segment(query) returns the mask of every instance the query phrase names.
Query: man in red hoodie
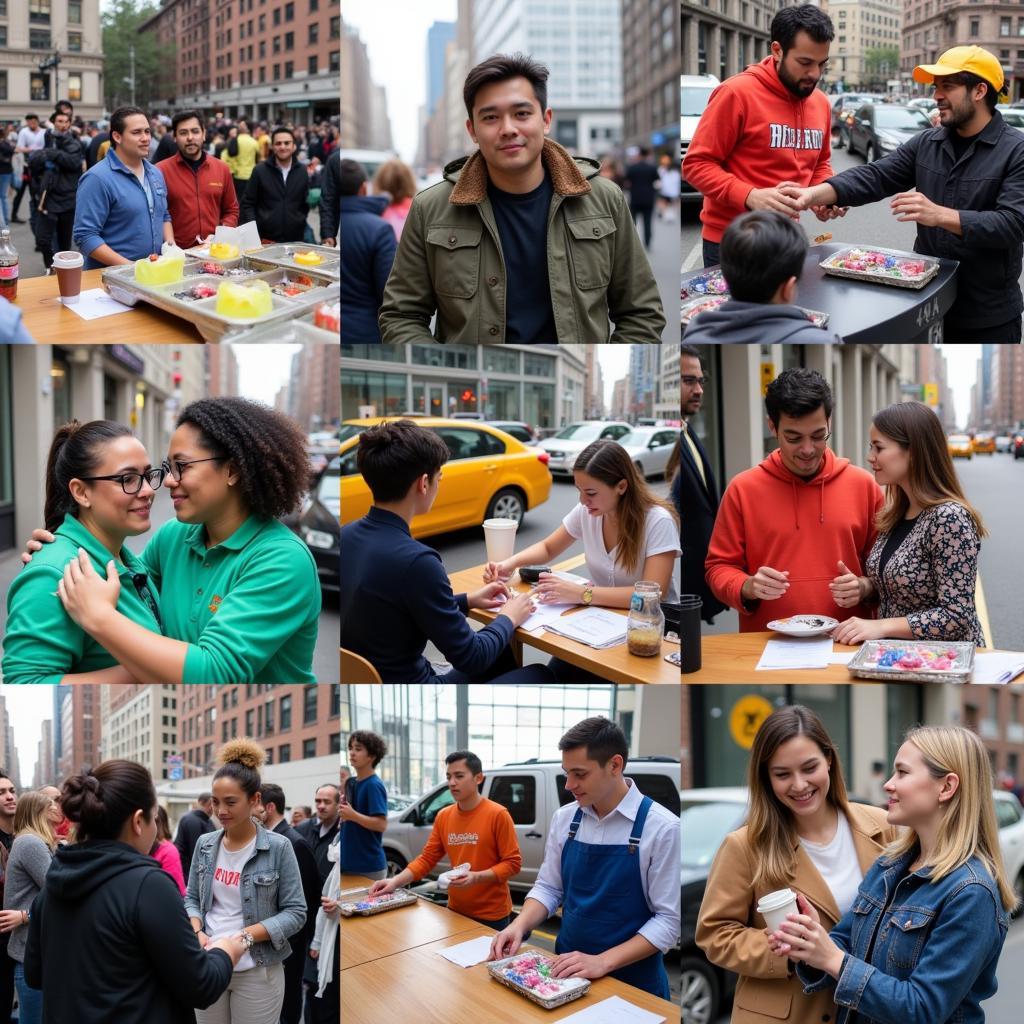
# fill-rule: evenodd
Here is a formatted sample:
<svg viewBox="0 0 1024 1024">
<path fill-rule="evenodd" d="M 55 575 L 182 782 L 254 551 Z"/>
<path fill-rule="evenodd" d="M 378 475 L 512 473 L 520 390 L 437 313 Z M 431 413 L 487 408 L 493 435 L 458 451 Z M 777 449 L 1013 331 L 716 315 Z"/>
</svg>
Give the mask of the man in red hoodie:
<svg viewBox="0 0 1024 1024">
<path fill-rule="evenodd" d="M 741 632 L 766 630 L 768 621 L 796 614 L 828 615 L 841 620 L 856 615 L 870 619 L 871 613 L 862 607 L 842 608 L 835 602 L 832 589 L 841 575 L 859 574 L 876 536 L 875 516 L 883 503 L 883 491 L 868 472 L 835 455 L 826 445 L 830 436 L 833 399 L 828 383 L 815 371 L 798 368 L 784 371 L 768 386 L 765 399 L 770 429 L 780 446 L 757 466 L 738 475 L 730 482 L 721 501 L 705 564 L 707 584 L 718 599 L 739 611 Z"/>
<path fill-rule="evenodd" d="M 783 8 L 772 18 L 770 55 L 714 89 L 683 161 L 683 177 L 705 195 L 701 212 L 704 266 L 719 264 L 719 243 L 728 224 L 746 210 L 771 210 L 799 218 L 799 203 L 782 190 L 793 181 L 809 185 L 821 183 L 832 175 L 830 160 L 831 109 L 826 95 L 816 88 L 827 64 L 834 29 L 830 18 L 817 7 L 809 4 Z M 813 212 L 824 221 L 836 214 L 820 206 Z"/>
</svg>

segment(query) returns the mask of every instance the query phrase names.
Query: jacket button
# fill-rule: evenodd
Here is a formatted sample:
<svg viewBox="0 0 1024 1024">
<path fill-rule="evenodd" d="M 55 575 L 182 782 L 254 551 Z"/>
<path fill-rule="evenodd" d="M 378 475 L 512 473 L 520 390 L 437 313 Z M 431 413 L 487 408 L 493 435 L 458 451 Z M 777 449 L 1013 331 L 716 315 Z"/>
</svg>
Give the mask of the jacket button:
<svg viewBox="0 0 1024 1024">
<path fill-rule="evenodd" d="M 830 1014 L 826 1013 L 827 1014 L 823 1014 L 822 1018 L 821 1018 L 823 1022 L 827 1022 L 831 1020 Z"/>
<path fill-rule="evenodd" d="M 490 335 L 496 335 L 499 333 L 499 329 L 496 327 L 492 326 L 489 330 Z"/>
<path fill-rule="evenodd" d="M 492 287 L 498 285 L 498 279 L 495 275 L 488 278 L 488 282 Z"/>
<path fill-rule="evenodd" d="M 456 236 L 452 235 L 448 237 L 448 243 L 453 246 L 456 242 L 457 240 Z"/>
<path fill-rule="evenodd" d="M 596 236 L 600 234 L 600 228 L 594 226 L 593 230 L 593 234 Z"/>
</svg>

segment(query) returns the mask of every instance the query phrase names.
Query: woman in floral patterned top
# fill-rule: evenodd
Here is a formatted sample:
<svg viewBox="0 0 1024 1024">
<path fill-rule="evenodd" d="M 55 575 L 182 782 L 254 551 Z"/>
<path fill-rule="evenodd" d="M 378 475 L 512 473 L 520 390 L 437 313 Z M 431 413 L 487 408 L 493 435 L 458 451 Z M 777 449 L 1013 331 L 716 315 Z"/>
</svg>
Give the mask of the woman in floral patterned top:
<svg viewBox="0 0 1024 1024">
<path fill-rule="evenodd" d="M 879 638 L 970 642 L 984 647 L 985 640 L 975 607 L 975 589 L 980 539 L 987 535 L 978 512 L 967 501 L 950 458 L 943 429 L 934 411 L 920 402 L 894 404 L 878 412 L 872 420 L 868 461 L 878 483 L 886 489 L 886 501 L 877 518 L 878 536 L 866 561 L 866 576 L 856 577 L 840 562 L 840 574 L 831 585 L 833 596 L 840 608 L 863 602 L 877 604 L 876 619 L 847 618 L 832 634 L 836 641 L 852 645 Z"/>
</svg>

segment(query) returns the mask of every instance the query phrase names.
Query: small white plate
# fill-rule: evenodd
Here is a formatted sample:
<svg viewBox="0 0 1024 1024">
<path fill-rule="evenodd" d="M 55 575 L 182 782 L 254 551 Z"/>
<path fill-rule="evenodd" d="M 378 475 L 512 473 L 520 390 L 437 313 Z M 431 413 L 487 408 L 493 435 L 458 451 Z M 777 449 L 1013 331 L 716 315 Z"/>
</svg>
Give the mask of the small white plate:
<svg viewBox="0 0 1024 1024">
<path fill-rule="evenodd" d="M 767 625 L 768 629 L 794 637 L 807 637 L 828 634 L 840 624 L 837 619 L 825 616 L 805 615 L 795 615 L 782 619 L 770 621 Z"/>
</svg>

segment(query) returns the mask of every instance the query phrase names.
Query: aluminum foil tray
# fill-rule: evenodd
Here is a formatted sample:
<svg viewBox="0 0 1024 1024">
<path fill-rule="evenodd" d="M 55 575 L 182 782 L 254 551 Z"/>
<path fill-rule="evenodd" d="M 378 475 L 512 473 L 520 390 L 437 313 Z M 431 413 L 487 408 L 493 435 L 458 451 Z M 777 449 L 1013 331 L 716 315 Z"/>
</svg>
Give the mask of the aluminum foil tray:
<svg viewBox="0 0 1024 1024">
<path fill-rule="evenodd" d="M 356 890 L 348 890 L 342 893 L 339 907 L 341 915 L 346 917 L 359 916 L 367 917 L 415 904 L 419 897 L 405 889 L 398 889 L 393 893 L 369 898 L 369 887 Z"/>
<path fill-rule="evenodd" d="M 864 642 L 848 664 L 848 670 L 852 676 L 893 682 L 929 682 L 968 683 L 973 670 L 975 646 L 966 642 L 917 641 L 883 639 Z"/>
<path fill-rule="evenodd" d="M 940 265 L 936 259 L 915 253 L 875 246 L 866 247 L 850 246 L 839 250 L 828 257 L 819 264 L 826 274 L 869 283 L 875 283 L 908 289 L 920 289 L 938 273 Z M 838 265 L 839 261 L 856 253 L 879 253 L 893 260 L 897 266 L 908 261 L 923 266 L 922 272 L 904 276 L 895 276 L 891 269 L 850 269 Z"/>
<path fill-rule="evenodd" d="M 539 950 L 522 950 L 516 955 L 487 964 L 487 969 L 492 978 L 545 1009 L 552 1009 L 582 997 L 588 992 L 591 983 L 588 979 L 576 978 L 558 979 L 549 977 L 547 973 L 553 958 Z"/>
<path fill-rule="evenodd" d="M 301 243 L 285 243 L 267 246 L 261 249 L 248 251 L 243 257 L 249 265 L 263 265 L 268 268 L 282 267 L 300 272 L 324 274 L 336 280 L 340 280 L 340 254 L 338 249 L 326 246 L 308 245 Z M 317 252 L 324 258 L 322 263 L 312 266 L 306 266 L 293 260 L 296 252 Z"/>
</svg>

